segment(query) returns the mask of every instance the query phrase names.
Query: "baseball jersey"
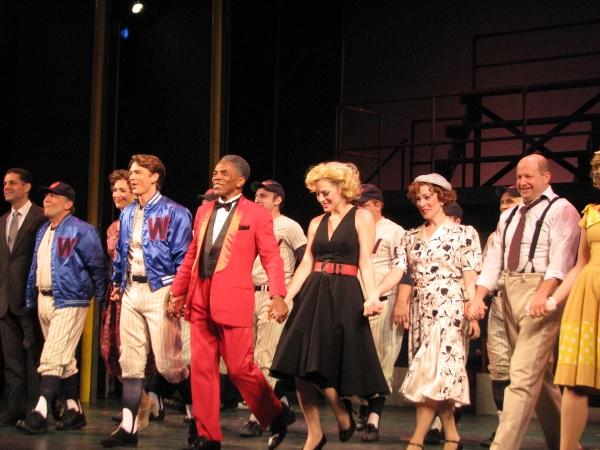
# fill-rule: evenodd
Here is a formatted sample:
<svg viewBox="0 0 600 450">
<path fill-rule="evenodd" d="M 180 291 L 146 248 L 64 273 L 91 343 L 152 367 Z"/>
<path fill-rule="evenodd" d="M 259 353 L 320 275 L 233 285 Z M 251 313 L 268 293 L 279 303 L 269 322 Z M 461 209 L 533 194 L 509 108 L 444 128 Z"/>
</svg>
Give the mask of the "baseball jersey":
<svg viewBox="0 0 600 450">
<path fill-rule="evenodd" d="M 382 218 L 376 225 L 376 242 L 372 254 L 373 266 L 375 274 L 375 281 L 377 286 L 389 271 L 392 266 L 393 261 L 396 257 L 396 248 L 400 243 L 405 231 L 401 226 L 386 218 Z M 389 291 L 382 295 L 397 296 L 398 290 L 398 284 Z M 364 295 L 366 296 L 365 289 L 361 278 L 359 278 Z"/>
<path fill-rule="evenodd" d="M 293 220 L 283 215 L 274 219 L 274 233 L 280 249 L 280 254 L 284 262 L 285 277 L 286 285 L 290 282 L 295 269 L 296 256 L 295 250 L 307 243 L 306 237 L 300 225 Z M 262 266 L 260 261 L 260 257 L 257 257 L 254 263 L 252 274 L 253 283 L 257 286 L 263 286 L 268 284 L 268 278 L 266 272 Z"/>
</svg>

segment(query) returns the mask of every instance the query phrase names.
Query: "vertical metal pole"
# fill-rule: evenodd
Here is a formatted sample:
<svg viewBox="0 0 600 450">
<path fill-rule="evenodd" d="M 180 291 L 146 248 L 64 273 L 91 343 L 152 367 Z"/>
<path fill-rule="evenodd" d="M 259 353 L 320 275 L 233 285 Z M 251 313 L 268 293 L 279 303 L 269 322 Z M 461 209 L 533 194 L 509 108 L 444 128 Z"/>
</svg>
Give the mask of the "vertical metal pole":
<svg viewBox="0 0 600 450">
<path fill-rule="evenodd" d="M 379 128 L 378 149 L 378 187 L 381 187 L 382 171 L 381 151 L 382 139 L 382 116 L 383 115 L 379 114 Z"/>
<path fill-rule="evenodd" d="M 92 81 L 90 126 L 90 139 L 88 185 L 88 205 L 87 216 L 88 222 L 97 227 L 99 226 L 99 192 L 101 165 L 102 101 L 106 19 L 106 0 L 96 0 L 95 15 Z M 98 342 L 99 330 L 99 312 L 94 301 L 92 301 L 87 314 L 81 341 L 80 398 L 85 403 L 96 399 Z"/>
<path fill-rule="evenodd" d="M 219 160 L 221 156 L 221 112 L 222 90 L 222 52 L 223 42 L 222 31 L 223 9 L 223 0 L 213 0 L 212 19 L 212 42 L 211 65 L 211 99 L 210 122 L 210 143 L 209 147 L 210 153 L 210 162 L 208 170 L 208 175 L 210 181 L 212 178 L 212 171 Z"/>
<path fill-rule="evenodd" d="M 523 126 L 522 149 L 522 155 L 526 157 L 527 145 L 527 86 L 525 86 L 523 91 L 522 98 L 522 110 Z"/>
<path fill-rule="evenodd" d="M 436 113 L 436 100 L 435 96 L 432 96 L 431 101 L 432 127 L 431 125 L 431 146 L 430 165 L 430 169 L 432 173 L 435 169 L 435 135 L 436 119 L 435 121 Z"/>
</svg>

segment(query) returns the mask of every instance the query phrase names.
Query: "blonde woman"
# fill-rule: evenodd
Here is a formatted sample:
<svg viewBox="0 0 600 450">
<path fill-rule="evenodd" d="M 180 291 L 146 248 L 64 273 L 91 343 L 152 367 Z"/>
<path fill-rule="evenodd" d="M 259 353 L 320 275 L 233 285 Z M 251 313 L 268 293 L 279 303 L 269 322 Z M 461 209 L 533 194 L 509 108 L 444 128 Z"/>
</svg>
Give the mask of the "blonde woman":
<svg viewBox="0 0 600 450">
<path fill-rule="evenodd" d="M 289 286 L 285 302 L 294 305 L 278 346 L 271 371 L 275 377 L 295 377 L 298 398 L 307 423 L 308 435 L 304 450 L 322 449 L 327 440 L 321 428 L 318 407 L 318 390 L 322 391 L 330 402 L 339 427 L 339 439 L 343 442 L 350 439 L 356 427 L 352 415 L 350 402 L 339 397 L 355 395 L 366 397 L 389 392 L 378 358 L 367 315 L 378 314 L 383 307 L 378 298 L 365 304 L 360 284 L 356 276 L 359 268 L 367 294 L 375 290 L 375 281 L 371 255 L 375 242 L 375 224 L 372 215 L 367 210 L 359 210 L 350 203 L 358 196 L 360 185 L 358 169 L 352 164 L 329 162 L 312 167 L 306 177 L 305 184 L 315 194 L 325 213 L 312 220 L 309 226 L 307 247 L 304 257 Z M 274 313 L 273 319 L 283 320 Z"/>
<path fill-rule="evenodd" d="M 588 395 L 598 394 L 600 389 L 600 254 L 598 248 L 600 241 L 600 204 L 590 204 L 583 210 L 583 217 L 579 223 L 581 230 L 577 262 L 549 300 L 560 309 L 561 303 L 567 300 L 562 317 L 559 342 L 559 354 L 555 380 L 555 384 L 564 386 L 561 408 L 560 450 L 575 450 L 580 448 L 579 441 L 584 431 L 588 416 Z M 600 152 L 596 152 L 591 161 L 594 187 L 600 189 Z"/>
</svg>

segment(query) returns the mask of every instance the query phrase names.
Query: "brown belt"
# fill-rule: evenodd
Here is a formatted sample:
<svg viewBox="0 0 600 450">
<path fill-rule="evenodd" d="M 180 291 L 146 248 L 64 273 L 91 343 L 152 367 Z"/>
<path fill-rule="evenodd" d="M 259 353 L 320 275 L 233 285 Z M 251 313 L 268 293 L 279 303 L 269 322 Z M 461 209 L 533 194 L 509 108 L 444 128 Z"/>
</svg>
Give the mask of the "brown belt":
<svg viewBox="0 0 600 450">
<path fill-rule="evenodd" d="M 38 289 L 39 293 L 45 296 L 52 296 L 52 290 L 50 289 Z"/>
<path fill-rule="evenodd" d="M 357 276 L 358 271 L 358 267 L 354 265 L 346 264 L 335 263 L 328 260 L 321 262 L 319 261 L 315 262 L 314 271 L 316 272 L 320 272 L 324 274 L 334 275 L 338 275 Z"/>
</svg>

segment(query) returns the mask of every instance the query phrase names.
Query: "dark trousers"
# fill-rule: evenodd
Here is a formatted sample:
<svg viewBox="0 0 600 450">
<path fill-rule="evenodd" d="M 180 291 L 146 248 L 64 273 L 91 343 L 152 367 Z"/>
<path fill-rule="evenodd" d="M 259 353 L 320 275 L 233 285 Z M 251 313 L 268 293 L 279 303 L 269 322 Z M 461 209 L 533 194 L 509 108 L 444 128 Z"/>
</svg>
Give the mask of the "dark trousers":
<svg viewBox="0 0 600 450">
<path fill-rule="evenodd" d="M 0 330 L 4 360 L 5 390 L 7 394 L 7 405 L 9 415 L 24 415 L 27 411 L 27 400 L 28 390 L 27 383 L 28 375 L 27 370 L 28 352 L 30 352 L 36 368 L 38 367 L 43 343 L 43 339 L 36 312 L 32 309 L 22 316 L 16 316 L 8 309 L 4 317 L 0 318 Z"/>
</svg>

